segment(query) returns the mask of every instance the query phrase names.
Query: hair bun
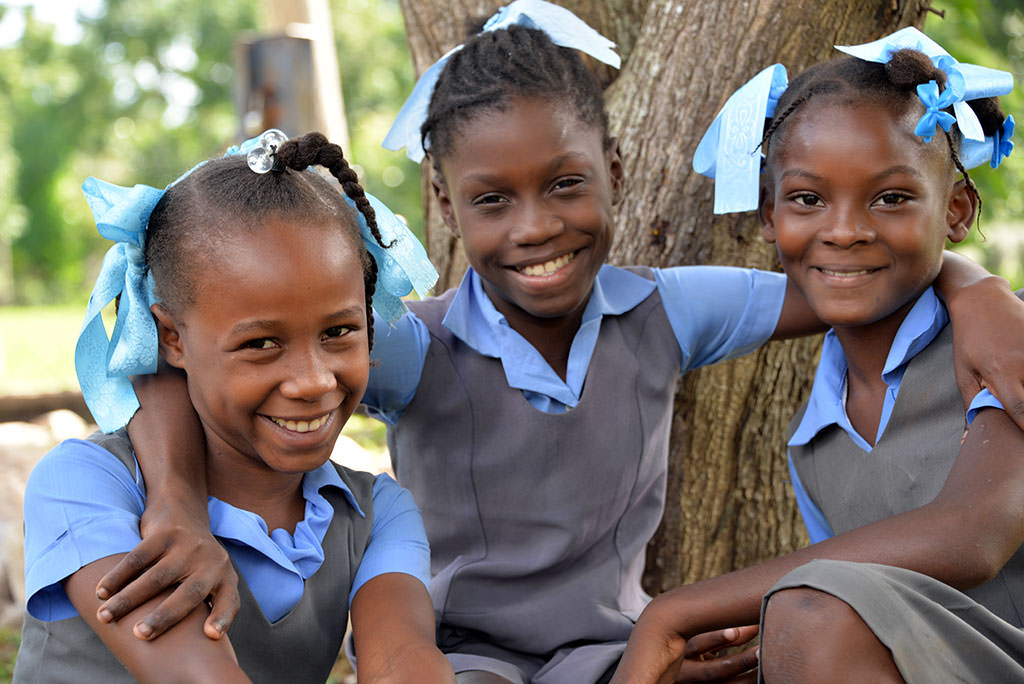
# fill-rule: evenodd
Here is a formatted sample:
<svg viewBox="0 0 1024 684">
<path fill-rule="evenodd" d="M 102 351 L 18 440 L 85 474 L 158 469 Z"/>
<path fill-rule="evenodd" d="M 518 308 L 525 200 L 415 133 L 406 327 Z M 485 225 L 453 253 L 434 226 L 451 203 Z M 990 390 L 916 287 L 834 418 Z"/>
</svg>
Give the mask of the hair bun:
<svg viewBox="0 0 1024 684">
<path fill-rule="evenodd" d="M 942 88 L 945 84 L 945 73 L 938 69 L 926 55 L 918 50 L 908 49 L 901 49 L 892 54 L 891 59 L 885 66 L 887 74 L 891 83 L 898 87 L 906 89 L 914 88 L 919 84 L 934 80 Z"/>
</svg>

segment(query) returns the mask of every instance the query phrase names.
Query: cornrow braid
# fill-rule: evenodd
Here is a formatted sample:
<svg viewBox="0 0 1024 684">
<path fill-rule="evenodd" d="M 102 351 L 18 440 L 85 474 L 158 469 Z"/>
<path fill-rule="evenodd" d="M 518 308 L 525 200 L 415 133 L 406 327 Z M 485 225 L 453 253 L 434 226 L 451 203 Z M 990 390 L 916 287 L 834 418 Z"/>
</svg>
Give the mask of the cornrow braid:
<svg viewBox="0 0 1024 684">
<path fill-rule="evenodd" d="M 257 227 L 272 218 L 339 226 L 358 251 L 362 268 L 366 302 L 368 340 L 371 350 L 373 342 L 372 301 L 378 269 L 375 261 L 363 244 L 362 234 L 352 209 L 335 186 L 320 174 L 306 172 L 310 166 L 322 166 L 328 170 L 365 220 L 371 234 L 379 245 L 386 248 L 377 224 L 374 210 L 341 148 L 319 133 L 310 134 L 286 141 L 277 151 L 273 173 L 253 174 L 243 156 L 237 155 L 210 160 L 169 189 L 152 213 L 147 231 L 146 260 L 154 275 L 159 295 L 170 308 L 192 303 L 197 296 L 184 270 L 204 258 L 220 235 L 230 231 Z"/>
<path fill-rule="evenodd" d="M 608 120 L 604 108 L 602 88 L 595 74 L 589 70 L 576 50 L 555 45 L 544 31 L 514 25 L 505 29 L 480 33 L 467 40 L 462 48 L 451 56 L 438 78 L 421 131 L 423 147 L 431 157 L 435 170 L 440 171 L 440 159 L 451 153 L 461 125 L 488 110 L 504 110 L 511 99 L 518 97 L 534 97 L 567 107 L 582 123 L 598 127 L 608 145 Z"/>
<path fill-rule="evenodd" d="M 862 60 L 849 56 L 842 56 L 813 66 L 794 79 L 778 102 L 775 116 L 766 128 L 761 147 L 766 155 L 770 152 L 770 142 L 785 135 L 785 125 L 792 115 L 813 98 L 824 96 L 838 96 L 856 98 L 901 111 L 920 104 L 916 91 L 917 85 L 933 80 L 942 88 L 946 81 L 946 74 L 936 67 L 926 55 L 912 48 L 896 51 L 887 63 L 883 64 Z M 1002 126 L 1005 116 L 1000 109 L 997 98 L 984 98 L 967 102 L 977 115 L 985 135 L 991 135 Z M 960 159 L 958 151 L 962 138 L 958 126 L 949 132 L 944 131 L 953 165 L 963 176 L 968 187 L 980 203 L 980 196 L 974 183 Z"/>
<path fill-rule="evenodd" d="M 362 215 L 372 235 L 380 246 L 387 247 L 384 243 L 377 224 L 375 212 L 369 201 L 354 169 L 349 164 L 340 146 L 330 142 L 324 135 L 318 132 L 311 132 L 299 138 L 286 141 L 277 152 L 277 163 L 284 168 L 301 171 L 315 164 L 326 168 L 339 183 L 345 193 L 355 204 L 357 209 Z M 364 248 L 360 248 L 360 259 L 363 265 L 364 283 L 364 290 L 366 294 L 367 328 L 369 347 L 373 347 L 373 329 L 372 302 L 378 270 L 375 258 Z"/>
</svg>

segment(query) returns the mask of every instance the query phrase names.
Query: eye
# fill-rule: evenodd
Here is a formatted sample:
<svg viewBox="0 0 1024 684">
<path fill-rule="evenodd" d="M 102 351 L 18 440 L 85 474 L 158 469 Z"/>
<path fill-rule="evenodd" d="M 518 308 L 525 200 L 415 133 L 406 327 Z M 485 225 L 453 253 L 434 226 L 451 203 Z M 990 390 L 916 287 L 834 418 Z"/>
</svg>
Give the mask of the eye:
<svg viewBox="0 0 1024 684">
<path fill-rule="evenodd" d="M 508 202 L 507 198 L 497 193 L 486 193 L 473 199 L 471 203 L 474 206 L 482 206 L 487 207 L 504 204 Z"/>
<path fill-rule="evenodd" d="M 559 191 L 570 190 L 583 183 L 584 179 L 578 176 L 572 176 L 570 177 L 559 178 L 552 186 L 552 191 Z"/>
<path fill-rule="evenodd" d="M 326 341 L 341 338 L 354 331 L 352 327 L 344 325 L 337 325 L 326 329 L 323 334 L 323 340 Z"/>
<path fill-rule="evenodd" d="M 824 202 L 821 197 L 813 193 L 798 193 L 790 197 L 791 200 L 798 205 L 806 207 L 820 207 L 824 206 Z"/>
<path fill-rule="evenodd" d="M 903 192 L 885 192 L 876 198 L 874 202 L 875 205 L 888 206 L 897 206 L 911 199 L 909 195 Z"/>
<path fill-rule="evenodd" d="M 239 347 L 241 349 L 247 349 L 264 350 L 273 349 L 277 347 L 276 341 L 270 338 L 256 338 L 242 343 Z"/>
</svg>

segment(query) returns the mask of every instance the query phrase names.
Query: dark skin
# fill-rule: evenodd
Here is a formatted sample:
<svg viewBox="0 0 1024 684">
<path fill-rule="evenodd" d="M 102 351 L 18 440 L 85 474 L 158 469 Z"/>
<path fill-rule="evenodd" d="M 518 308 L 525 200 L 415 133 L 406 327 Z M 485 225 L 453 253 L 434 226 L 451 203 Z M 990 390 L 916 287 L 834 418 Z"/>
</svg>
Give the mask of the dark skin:
<svg viewBox="0 0 1024 684">
<path fill-rule="evenodd" d="M 175 306 L 153 305 L 163 356 L 170 365 L 185 372 L 189 396 L 201 423 L 206 461 L 203 480 L 218 499 L 258 515 L 270 530 L 282 529 L 292 533 L 306 514 L 302 486 L 304 474 L 326 463 L 342 428 L 364 393 L 369 369 L 368 320 L 358 251 L 349 239 L 339 240 L 337 226 L 269 219 L 262 227 L 223 236 L 214 255 L 193 266 L 188 275 L 204 295 L 195 302 Z M 202 600 L 158 639 L 144 640 L 140 617 L 164 601 L 176 599 L 167 588 L 128 613 L 128 619 L 108 621 L 95 588 L 101 577 L 126 556 L 122 554 L 101 559 L 82 568 L 64 582 L 68 595 L 80 614 L 137 680 L 144 682 L 198 681 L 248 682 L 222 629 L 210 631 L 212 612 Z M 454 682 L 454 672 L 434 643 L 433 610 L 425 587 L 419 579 L 403 573 L 384 573 L 364 583 L 352 599 L 351 616 L 360 663 L 360 682 L 396 684 L 412 681 Z"/>
<path fill-rule="evenodd" d="M 768 190 L 763 196 L 761 214 L 765 238 L 776 244 L 787 273 L 822 317 L 832 323 L 848 364 L 848 414 L 854 427 L 870 444 L 875 442 L 885 387 L 879 378 L 900 324 L 940 265 L 944 240 L 962 241 L 976 217 L 977 197 L 961 182 L 955 182 L 944 143 L 925 145 L 912 134 L 915 118 L 871 105 L 836 105 L 812 103 L 792 119 L 784 150 L 769 157 Z M 974 420 L 942 490 L 932 502 L 758 565 L 667 592 L 651 602 L 635 628 L 614 683 L 649 684 L 674 681 L 669 666 L 691 634 L 758 619 L 763 595 L 790 570 L 818 558 L 879 563 L 914 570 L 963 591 L 993 578 L 1024 541 L 1024 457 L 1024 434 L 1004 411 L 986 407 Z M 760 665 L 767 682 L 902 682 L 891 653 L 845 603 L 817 591 L 785 590 L 772 597 L 765 618 Z"/>
<path fill-rule="evenodd" d="M 529 279 L 505 272 L 515 266 L 544 264 L 570 252 L 576 254 L 570 267 L 592 274 L 606 260 L 611 231 L 611 207 L 622 176 L 622 164 L 614 147 L 605 147 L 603 131 L 568 119 L 557 105 L 527 100 L 498 114 L 515 117 L 506 123 L 520 127 L 528 134 L 557 136 L 555 144 L 514 146 L 518 150 L 561 149 L 534 161 L 532 156 L 507 165 L 510 154 L 495 154 L 495 169 L 479 174 L 469 168 L 460 176 L 458 158 L 440 160 L 445 174 L 435 186 L 447 222 L 459 231 L 471 262 L 480 261 L 478 272 L 495 274 L 484 282 L 489 296 L 513 327 L 537 348 L 555 371 L 564 377 L 565 361 L 594 277 L 566 279 L 565 288 L 540 291 L 532 287 Z M 120 566 L 100 581 L 111 595 L 134 577 L 138 579 L 107 602 L 111 615 L 119 616 L 169 583 L 191 578 L 195 571 L 215 566 L 223 564 L 223 552 L 209 535 L 200 483 L 181 479 L 179 461 L 198 459 L 203 452 L 175 447 L 188 422 L 173 425 L 164 419 L 166 397 L 182 395 L 139 387 L 142 408 L 129 425 L 130 434 L 145 433 L 145 446 L 139 456 L 149 488 L 153 519 L 168 525 L 168 532 L 153 531 L 133 553 L 131 566 Z M 1024 377 L 1024 356 L 1012 346 L 996 347 L 992 328 L 1024 330 L 1024 310 L 1003 280 L 994 278 L 965 259 L 949 256 L 935 285 L 945 293 L 956 329 L 964 331 L 961 348 L 973 350 L 963 362 L 968 385 L 979 372 L 992 379 L 993 390 L 1009 398 L 1019 397 L 1024 408 L 1024 392 L 1017 378 Z M 796 290 L 788 287 L 783 312 L 773 336 L 774 340 L 819 332 L 825 327 Z M 142 620 L 156 636 L 195 605 L 184 595 L 176 595 Z M 474 237 L 486 237 L 487 229 L 504 216 L 506 201 L 516 215 L 527 217 L 521 232 L 506 231 L 510 241 L 477 247 Z M 232 615 L 233 604 L 213 606 L 221 625 Z M 468 123 L 462 140 L 479 140 Z M 180 497 L 187 496 L 193 501 L 183 512 Z M 522 126 L 517 116 L 526 112 L 529 125 Z M 549 123 L 554 120 L 565 124 L 552 131 Z M 487 130 L 496 125 L 490 115 Z M 483 185 L 474 191 L 469 182 Z M 724 625 L 751 624 L 754 620 Z"/>
</svg>

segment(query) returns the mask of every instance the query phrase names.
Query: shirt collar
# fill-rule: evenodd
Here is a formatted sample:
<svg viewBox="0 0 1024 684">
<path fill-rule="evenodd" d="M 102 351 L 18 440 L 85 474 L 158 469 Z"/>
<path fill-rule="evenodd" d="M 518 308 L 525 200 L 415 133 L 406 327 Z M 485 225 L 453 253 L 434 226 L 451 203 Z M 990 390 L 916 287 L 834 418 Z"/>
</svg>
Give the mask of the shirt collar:
<svg viewBox="0 0 1024 684">
<path fill-rule="evenodd" d="M 316 497 L 321 497 L 320 490 L 328 486 L 333 486 L 341 490 L 347 502 L 362 518 L 366 517 L 355 498 L 354 494 L 341 477 L 333 462 L 329 460 L 318 468 L 305 474 L 302 482 L 303 496 L 308 502 Z"/>
<path fill-rule="evenodd" d="M 511 329 L 504 316 L 499 312 L 484 291 L 480 277 L 470 267 L 461 281 L 451 304 L 443 320 L 443 325 L 457 337 L 481 354 L 493 357 L 500 357 L 501 346 L 495 331 L 502 328 Z M 597 319 L 604 315 L 618 315 L 630 310 L 646 299 L 656 287 L 654 281 L 620 268 L 604 265 L 598 273 L 581 322 Z"/>
<path fill-rule="evenodd" d="M 789 446 L 805 445 L 819 432 L 829 425 L 836 424 L 845 427 L 848 422 L 845 410 L 844 400 L 847 366 L 841 345 L 835 335 L 834 330 L 826 333 L 817 370 L 805 413 L 789 442 Z M 901 324 L 890 348 L 883 370 L 882 377 L 889 385 L 898 387 L 909 361 L 930 344 L 949 321 L 948 314 L 932 288 L 928 287 L 919 297 Z"/>
</svg>

